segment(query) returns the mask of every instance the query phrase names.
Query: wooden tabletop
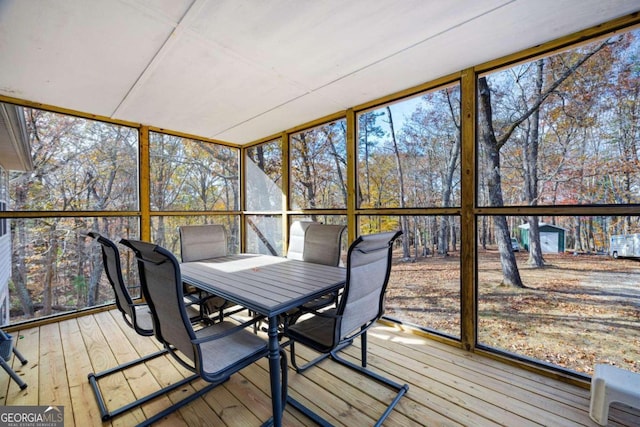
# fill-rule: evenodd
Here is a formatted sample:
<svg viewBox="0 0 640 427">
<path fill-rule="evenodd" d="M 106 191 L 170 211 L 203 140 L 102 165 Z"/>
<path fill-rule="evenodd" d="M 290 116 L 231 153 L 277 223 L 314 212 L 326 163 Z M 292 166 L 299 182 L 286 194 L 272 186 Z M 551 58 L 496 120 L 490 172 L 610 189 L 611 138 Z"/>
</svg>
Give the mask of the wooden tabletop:
<svg viewBox="0 0 640 427">
<path fill-rule="evenodd" d="M 346 279 L 346 269 L 342 268 L 265 255 L 249 254 L 238 254 L 195 262 L 181 263 L 181 272 L 183 282 L 219 296 L 266 316 L 271 317 L 299 306 L 315 298 L 343 287 Z"/>
</svg>

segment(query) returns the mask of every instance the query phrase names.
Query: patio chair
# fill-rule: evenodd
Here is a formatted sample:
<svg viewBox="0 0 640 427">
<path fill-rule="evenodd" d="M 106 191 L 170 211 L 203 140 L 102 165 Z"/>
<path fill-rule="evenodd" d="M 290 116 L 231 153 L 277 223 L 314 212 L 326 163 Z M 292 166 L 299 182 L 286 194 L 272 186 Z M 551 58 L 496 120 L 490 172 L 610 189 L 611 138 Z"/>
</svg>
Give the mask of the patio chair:
<svg viewBox="0 0 640 427">
<path fill-rule="evenodd" d="M 228 255 L 227 254 L 227 238 L 224 226 L 212 224 L 200 225 L 182 226 L 178 227 L 180 239 L 181 256 L 182 262 L 205 261 Z M 235 305 L 221 297 L 209 294 L 189 286 L 185 285 L 184 291 L 188 299 L 197 294 L 197 299 L 200 299 L 201 319 L 222 320 L 224 315 L 224 310 Z"/>
<path fill-rule="evenodd" d="M 341 254 L 341 242 L 346 226 L 342 225 L 323 224 L 309 221 L 297 221 L 291 224 L 290 233 L 290 238 L 287 258 L 326 265 L 339 266 Z M 333 292 L 310 301 L 298 309 L 286 313 L 284 322 L 295 323 L 300 316 L 307 312 L 327 307 L 337 302 L 338 292 Z"/>
<path fill-rule="evenodd" d="M 28 363 L 28 362 L 16 348 L 13 344 L 13 337 L 0 329 L 0 364 L 2 367 L 18 385 L 22 391 L 28 386 L 11 367 L 9 363 L 11 359 L 11 355 L 14 354 L 23 366 Z"/>
<path fill-rule="evenodd" d="M 115 295 L 115 305 L 121 313 L 126 324 L 133 329 L 140 335 L 148 337 L 153 336 L 153 323 L 150 310 L 146 303 L 134 303 L 125 284 L 122 273 L 119 250 L 115 243 L 95 232 L 89 232 L 88 235 L 99 242 L 101 247 L 104 269 L 106 275 Z M 98 373 L 89 373 L 88 378 L 98 404 L 102 421 L 106 421 L 162 395 L 168 391 L 182 386 L 197 377 L 193 376 L 164 388 L 111 411 L 107 409 L 98 381 L 103 378 L 166 354 L 167 350 L 163 349 Z"/>
<path fill-rule="evenodd" d="M 303 260 L 304 242 L 305 232 L 309 225 L 314 223 L 316 223 L 310 220 L 303 220 L 299 221 L 294 221 L 289 228 L 289 240 L 286 257 L 289 259 Z"/>
<path fill-rule="evenodd" d="M 338 266 L 340 264 L 341 248 L 341 238 L 347 226 L 342 225 L 324 224 L 306 220 L 304 221 L 295 221 L 291 224 L 289 236 L 289 243 L 287 253 L 287 258 L 328 265 Z"/>
<path fill-rule="evenodd" d="M 293 325 L 286 325 L 284 335 L 290 339 L 290 347 L 292 364 L 298 373 L 302 373 L 320 361 L 329 357 L 337 362 L 361 373 L 396 391 L 396 396 L 378 420 L 376 426 L 381 425 L 408 389 L 408 384 L 401 385 L 368 369 L 366 360 L 367 352 L 366 332 L 384 313 L 384 298 L 391 268 L 392 247 L 394 242 L 403 232 L 399 231 L 361 236 L 352 243 L 347 253 L 347 276 L 345 288 L 340 296 L 337 308 L 330 309 L 320 312 L 314 312 L 313 317 L 301 320 Z M 361 366 L 344 359 L 337 353 L 353 342 L 357 336 L 361 339 Z M 302 366 L 297 365 L 295 349 L 297 342 L 321 353 L 319 357 Z M 290 397 L 288 402 L 321 425 L 329 425 L 327 421 Z"/>
<path fill-rule="evenodd" d="M 182 302 L 183 298 L 183 287 L 179 263 L 172 253 L 164 248 L 150 243 L 134 240 L 123 240 L 122 243 L 133 249 L 136 254 L 142 289 L 151 310 L 156 338 L 165 345 L 171 355 L 183 366 L 210 384 L 197 391 L 150 418 L 140 426 L 150 425 L 201 396 L 228 379 L 233 374 L 261 359 L 268 356 L 268 342 L 246 329 L 261 319 L 259 316 L 242 323 L 238 323 L 226 320 L 211 324 L 199 330 L 194 330 Z M 283 395 L 282 399 L 286 402 L 287 360 L 285 352 L 281 350 Z"/>
<path fill-rule="evenodd" d="M 307 227 L 304 238 L 304 242 L 303 261 L 327 265 L 336 266 L 340 266 L 341 246 L 342 236 L 347 227 L 343 225 L 324 224 L 318 223 L 312 223 Z"/>
</svg>

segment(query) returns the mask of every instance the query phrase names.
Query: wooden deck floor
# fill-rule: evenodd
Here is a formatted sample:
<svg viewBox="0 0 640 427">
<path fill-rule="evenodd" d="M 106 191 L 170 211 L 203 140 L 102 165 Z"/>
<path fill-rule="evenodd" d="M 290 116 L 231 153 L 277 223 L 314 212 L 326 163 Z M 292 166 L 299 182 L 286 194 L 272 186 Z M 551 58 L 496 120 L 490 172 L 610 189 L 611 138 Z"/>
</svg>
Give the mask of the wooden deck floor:
<svg viewBox="0 0 640 427">
<path fill-rule="evenodd" d="M 443 344 L 380 325 L 370 334 L 369 359 L 371 368 L 410 385 L 410 390 L 386 422 L 385 426 L 596 426 L 588 417 L 589 390 L 563 383 Z M 154 339 L 140 337 L 124 325 L 117 311 L 108 311 L 19 331 L 18 348 L 30 362 L 23 367 L 13 359 L 15 368 L 29 385 L 23 392 L 5 375 L 0 375 L 0 405 L 64 405 L 66 426 L 131 426 L 150 416 L 202 383 L 198 382 L 104 423 L 100 421 L 98 408 L 87 379 L 87 373 L 103 370 L 156 350 L 158 346 Z M 389 399 L 390 392 L 329 360 L 301 375 L 290 369 L 289 388 L 291 394 L 338 425 L 350 427 L 371 425 L 384 408 L 380 400 Z M 270 408 L 267 361 L 263 360 L 234 376 L 230 380 L 159 423 L 168 426 L 258 426 L 270 416 Z M 184 376 L 187 372 L 165 356 L 100 382 L 111 410 L 141 395 Z M 614 407 L 611 412 L 609 426 L 640 426 L 640 412 L 622 407 Z M 314 425 L 295 409 L 288 408 L 284 416 L 285 426 Z M 351 348 L 345 353 L 351 356 L 359 354 L 358 348 Z"/>
</svg>

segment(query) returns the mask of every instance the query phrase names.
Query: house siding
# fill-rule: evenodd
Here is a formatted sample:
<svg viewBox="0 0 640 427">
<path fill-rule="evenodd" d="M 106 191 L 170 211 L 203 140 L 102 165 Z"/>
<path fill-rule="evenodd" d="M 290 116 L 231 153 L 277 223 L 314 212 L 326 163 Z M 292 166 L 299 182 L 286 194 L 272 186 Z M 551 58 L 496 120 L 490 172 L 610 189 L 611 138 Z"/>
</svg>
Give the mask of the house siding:
<svg viewBox="0 0 640 427">
<path fill-rule="evenodd" d="M 10 307 L 9 288 L 9 280 L 11 276 L 11 244 L 10 223 L 9 219 L 4 218 L 0 218 L 0 325 L 5 325 L 9 323 L 9 311 Z M 8 182 L 7 175 L 4 169 L 0 166 L 0 211 L 4 211 L 8 210 L 8 187 Z"/>
</svg>

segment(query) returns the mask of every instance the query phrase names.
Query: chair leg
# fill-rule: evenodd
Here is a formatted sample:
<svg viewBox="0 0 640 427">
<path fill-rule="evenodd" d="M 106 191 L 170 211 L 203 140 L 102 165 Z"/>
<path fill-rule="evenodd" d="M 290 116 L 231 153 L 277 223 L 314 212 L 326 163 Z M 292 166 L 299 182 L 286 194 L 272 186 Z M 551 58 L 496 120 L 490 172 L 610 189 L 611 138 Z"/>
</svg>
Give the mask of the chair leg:
<svg viewBox="0 0 640 427">
<path fill-rule="evenodd" d="M 118 372 L 121 372 L 131 367 L 135 366 L 163 355 L 167 353 L 168 349 L 163 349 L 134 360 L 117 366 L 113 368 L 96 373 L 92 373 L 88 374 L 88 379 L 99 407 L 101 419 L 104 422 L 160 396 L 170 391 L 180 387 L 198 378 L 198 375 L 193 375 L 159 390 L 111 411 L 108 411 L 101 391 L 98 384 L 98 380 Z"/>
<path fill-rule="evenodd" d="M 323 418 L 289 395 L 286 402 L 293 407 L 302 413 L 308 418 L 315 422 L 318 425 L 322 427 L 333 427 L 333 425 Z"/>
<path fill-rule="evenodd" d="M 218 382 L 211 383 L 169 407 L 160 412 L 156 414 L 152 417 L 137 425 L 136 427 L 145 427 L 150 426 L 165 417 L 191 402 L 202 396 L 214 388 L 223 383 L 227 381 L 230 378 L 228 377 Z M 195 379 L 200 377 L 198 375 L 194 375 Z M 162 394 L 166 393 L 166 389 Z"/>
<path fill-rule="evenodd" d="M 409 388 L 408 384 L 399 384 L 370 370 L 344 359 L 337 355 L 337 350 L 331 353 L 332 359 L 341 364 L 357 371 L 368 377 L 373 379 L 397 391 L 396 396 L 376 423 L 375 426 L 380 426 L 392 411 L 400 400 L 403 395 L 407 392 Z"/>
<path fill-rule="evenodd" d="M 0 364 L 2 367 L 18 385 L 22 391 L 23 390 L 27 387 L 27 385 L 17 374 L 1 356 L 0 359 Z M 23 359 L 21 359 L 21 363 L 24 360 L 23 365 L 27 362 Z"/>
<path fill-rule="evenodd" d="M 20 352 L 13 346 L 12 351 L 21 363 L 21 365 L 24 365 L 28 363 L 28 362 Z"/>
<path fill-rule="evenodd" d="M 300 367 L 297 363 L 295 351 L 295 341 L 290 341 L 290 345 L 291 359 L 292 364 L 297 373 L 302 373 L 316 364 L 330 356 L 330 353 L 321 354 L 314 359 L 301 366 Z"/>
<path fill-rule="evenodd" d="M 338 356 L 338 353 L 353 342 L 353 340 L 347 342 L 333 350 L 331 353 L 323 354 L 299 368 L 295 360 L 295 342 L 291 340 L 291 356 L 292 364 L 298 373 L 303 372 L 320 361 L 330 356 L 333 360 L 370 378 L 396 391 L 396 395 L 375 424 L 376 427 L 379 427 L 391 413 L 402 397 L 407 392 L 409 388 L 408 384 L 400 384 L 385 377 L 366 368 L 366 334 L 361 334 L 363 352 L 362 357 L 362 366 L 358 365 Z M 308 408 L 293 398 L 289 396 L 286 401 L 319 425 L 325 427 L 332 425 Z"/>
<path fill-rule="evenodd" d="M 367 335 L 365 331 L 361 336 L 361 364 L 363 368 L 366 368 L 367 364 Z"/>
<path fill-rule="evenodd" d="M 0 330 L 0 338 L 2 339 L 3 351 L 3 354 L 0 358 L 0 364 L 2 367 L 18 385 L 22 391 L 28 386 L 18 375 L 11 367 L 8 363 L 11 353 L 13 353 L 23 366 L 28 362 L 16 348 L 10 335 L 6 334 L 4 331 Z M 7 354 L 4 354 L 5 350 Z"/>
</svg>

